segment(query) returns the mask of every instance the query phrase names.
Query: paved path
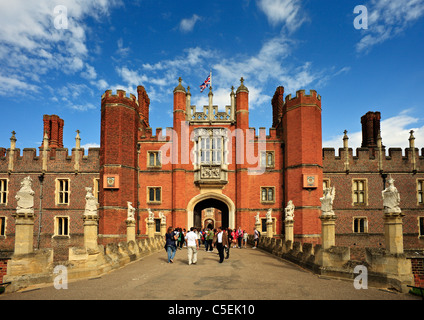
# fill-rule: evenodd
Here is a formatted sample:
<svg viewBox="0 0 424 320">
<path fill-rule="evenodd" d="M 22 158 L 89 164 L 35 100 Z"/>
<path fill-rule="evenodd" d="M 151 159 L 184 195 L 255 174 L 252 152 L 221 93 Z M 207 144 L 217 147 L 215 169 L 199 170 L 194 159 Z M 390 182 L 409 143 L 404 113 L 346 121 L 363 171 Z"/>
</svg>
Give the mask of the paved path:
<svg viewBox="0 0 424 320">
<path fill-rule="evenodd" d="M 68 289 L 57 290 L 52 285 L 41 288 L 14 293 L 0 295 L 0 300 L 53 300 L 57 299 L 102 300 L 106 299 L 117 300 L 125 299 L 152 300 L 204 300 L 208 301 L 221 300 L 335 300 L 343 299 L 368 300 L 418 300 L 422 299 L 408 294 L 393 293 L 386 290 L 371 288 L 364 290 L 356 290 L 351 281 L 322 278 L 291 263 L 280 259 L 258 249 L 231 249 L 230 258 L 220 265 L 216 251 L 208 253 L 201 249 L 198 255 L 198 263 L 194 265 L 187 265 L 187 250 L 178 250 L 173 264 L 168 264 L 165 251 L 153 254 L 107 274 L 94 279 L 73 281 L 68 284 Z"/>
</svg>

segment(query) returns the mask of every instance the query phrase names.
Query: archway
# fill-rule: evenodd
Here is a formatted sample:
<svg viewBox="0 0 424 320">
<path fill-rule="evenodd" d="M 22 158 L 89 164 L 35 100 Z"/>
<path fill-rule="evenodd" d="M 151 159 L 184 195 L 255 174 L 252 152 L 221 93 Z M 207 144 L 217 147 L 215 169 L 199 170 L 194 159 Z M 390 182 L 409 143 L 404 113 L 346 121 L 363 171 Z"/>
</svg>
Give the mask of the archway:
<svg viewBox="0 0 424 320">
<path fill-rule="evenodd" d="M 214 228 L 221 226 L 224 228 L 231 227 L 229 228 L 234 228 L 235 222 L 235 206 L 232 200 L 228 197 L 222 194 L 211 192 L 209 193 L 199 194 L 190 200 L 187 207 L 187 224 L 188 228 L 193 227 L 202 227 L 202 219 L 201 214 L 202 210 L 209 208 L 215 208 L 221 211 L 221 225 L 215 224 Z"/>
</svg>

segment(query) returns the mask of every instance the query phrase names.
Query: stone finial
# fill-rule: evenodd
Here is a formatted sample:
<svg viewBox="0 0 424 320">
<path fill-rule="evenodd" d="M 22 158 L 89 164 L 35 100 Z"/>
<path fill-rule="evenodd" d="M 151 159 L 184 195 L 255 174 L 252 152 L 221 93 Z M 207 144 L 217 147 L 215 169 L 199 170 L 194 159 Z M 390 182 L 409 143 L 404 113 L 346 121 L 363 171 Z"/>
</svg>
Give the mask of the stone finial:
<svg viewBox="0 0 424 320">
<path fill-rule="evenodd" d="M 240 80 L 241 84 L 237 90 L 236 94 L 237 93 L 241 92 L 245 92 L 248 93 L 249 92 L 248 88 L 244 85 L 244 79 L 242 76 Z"/>
<path fill-rule="evenodd" d="M 415 147 L 415 138 L 413 134 L 414 134 L 414 132 L 412 129 L 410 132 L 409 143 L 409 147 L 412 149 L 416 148 Z"/>
<path fill-rule="evenodd" d="M 14 150 L 16 147 L 16 142 L 17 140 L 15 136 L 16 132 L 14 131 L 10 132 L 12 133 L 12 137 L 10 139 L 11 145 L 10 149 L 11 147 L 11 150 Z"/>
<path fill-rule="evenodd" d="M 324 188 L 324 194 L 322 198 L 320 198 L 321 204 L 322 215 L 325 216 L 335 215 L 334 211 L 333 210 L 333 204 L 335 197 L 335 189 L 334 187 Z"/>
<path fill-rule="evenodd" d="M 394 185 L 394 181 L 396 181 L 390 175 L 388 180 L 389 186 L 384 190 L 382 192 L 384 211 L 386 213 L 401 213 L 401 210 L 399 206 L 400 202 L 400 195 L 397 189 Z"/>
<path fill-rule="evenodd" d="M 175 93 L 178 92 L 182 92 L 186 93 L 186 89 L 182 86 L 182 79 L 180 76 L 178 80 L 179 82 L 179 83 L 177 87 L 176 86 L 173 92 Z"/>
<path fill-rule="evenodd" d="M 77 130 L 76 131 L 77 134 L 75 139 L 76 143 L 76 148 L 77 150 L 80 149 L 80 145 L 81 139 L 79 134 L 80 132 L 81 131 Z"/>
<path fill-rule="evenodd" d="M 47 131 L 46 130 L 43 138 L 43 149 L 46 150 L 48 149 L 49 143 L 49 139 Z"/>
<path fill-rule="evenodd" d="M 294 219 L 294 213 L 295 207 L 292 201 L 293 200 L 289 200 L 287 207 L 285 209 L 285 220 L 288 221 L 293 221 Z"/>
<path fill-rule="evenodd" d="M 349 137 L 348 139 L 347 132 L 349 131 L 345 130 L 344 132 L 343 141 L 343 147 L 346 149 L 348 149 L 348 143 Z"/>
</svg>

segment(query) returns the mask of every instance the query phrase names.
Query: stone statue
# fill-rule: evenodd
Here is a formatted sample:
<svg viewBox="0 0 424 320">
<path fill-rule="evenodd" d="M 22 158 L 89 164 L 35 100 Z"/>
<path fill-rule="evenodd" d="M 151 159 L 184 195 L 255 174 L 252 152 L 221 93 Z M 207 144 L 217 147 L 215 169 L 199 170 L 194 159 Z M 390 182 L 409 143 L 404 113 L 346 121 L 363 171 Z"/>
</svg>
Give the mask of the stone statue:
<svg viewBox="0 0 424 320">
<path fill-rule="evenodd" d="M 85 211 L 95 211 L 97 210 L 97 206 L 98 204 L 96 199 L 93 193 L 92 194 L 92 189 L 91 187 L 87 187 L 85 188 L 86 192 L 86 202 Z"/>
<path fill-rule="evenodd" d="M 266 221 L 268 222 L 272 222 L 272 217 L 271 212 L 272 214 L 272 210 L 271 208 L 269 209 L 268 210 L 266 214 Z"/>
<path fill-rule="evenodd" d="M 148 208 L 148 222 L 154 222 L 154 213 L 150 210 L 152 209 Z"/>
<path fill-rule="evenodd" d="M 28 176 L 21 181 L 21 188 L 17 193 L 15 197 L 17 201 L 17 213 L 32 214 L 33 214 L 34 199 L 34 195 L 35 193 L 32 189 L 32 182 L 33 180 Z"/>
<path fill-rule="evenodd" d="M 128 207 L 127 214 L 127 220 L 130 221 L 135 221 L 135 209 L 132 205 L 132 202 L 127 202 Z"/>
<path fill-rule="evenodd" d="M 285 209 L 285 220 L 288 221 L 293 221 L 294 219 L 294 214 L 295 206 L 293 204 L 292 200 L 289 200 L 287 207 Z"/>
<path fill-rule="evenodd" d="M 165 214 L 161 211 L 159 213 L 159 217 L 161 220 L 161 224 L 166 224 L 166 218 Z"/>
<path fill-rule="evenodd" d="M 84 215 L 97 215 L 98 203 L 96 197 L 93 195 L 91 187 L 87 187 L 85 188 L 86 192 L 86 202 Z"/>
<path fill-rule="evenodd" d="M 258 211 L 257 214 L 255 217 L 255 224 L 260 224 L 260 216 L 259 218 L 260 214 Z"/>
<path fill-rule="evenodd" d="M 321 205 L 322 215 L 333 215 L 335 214 L 332 207 L 333 206 L 333 202 L 335 198 L 335 188 L 333 187 L 329 187 L 324 190 L 324 195 L 321 199 L 320 197 Z"/>
<path fill-rule="evenodd" d="M 384 208 L 385 213 L 400 213 L 401 211 L 400 206 L 399 208 L 400 200 L 400 195 L 397 189 L 394 185 L 394 178 L 393 180 L 391 176 L 390 177 L 388 181 L 389 185 L 386 189 L 382 191 L 383 202 Z"/>
</svg>

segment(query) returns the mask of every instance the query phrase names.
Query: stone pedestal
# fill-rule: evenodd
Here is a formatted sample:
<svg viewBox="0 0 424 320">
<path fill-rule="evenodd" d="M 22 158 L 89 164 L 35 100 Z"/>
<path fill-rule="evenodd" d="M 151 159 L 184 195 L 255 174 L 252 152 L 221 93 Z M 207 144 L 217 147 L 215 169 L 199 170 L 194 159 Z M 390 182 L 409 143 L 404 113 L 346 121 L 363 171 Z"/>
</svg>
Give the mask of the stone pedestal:
<svg viewBox="0 0 424 320">
<path fill-rule="evenodd" d="M 127 243 L 131 241 L 136 241 L 136 231 L 135 233 L 136 225 L 136 221 L 131 219 L 127 220 L 126 219 L 127 229 Z"/>
<path fill-rule="evenodd" d="M 273 229 L 273 222 L 271 221 L 267 221 L 266 225 L 267 227 L 267 237 L 272 238 L 274 234 Z"/>
<path fill-rule="evenodd" d="M 387 212 L 387 210 L 384 214 L 384 222 L 385 242 L 386 250 L 391 254 L 403 254 L 403 226 L 402 228 L 403 223 L 402 219 L 404 215 L 400 212 Z"/>
<path fill-rule="evenodd" d="M 333 213 L 329 215 L 321 215 L 320 218 L 322 222 L 322 248 L 325 250 L 335 246 L 335 223 L 336 217 Z"/>
<path fill-rule="evenodd" d="M 19 210 L 13 215 L 15 218 L 15 245 L 14 254 L 16 255 L 32 253 L 33 251 L 34 224 L 34 214 L 33 209 L 22 209 L 24 210 Z"/>
<path fill-rule="evenodd" d="M 147 227 L 148 231 L 147 234 L 149 238 L 154 238 L 155 234 L 155 222 L 153 221 L 148 221 L 147 223 L 148 229 Z"/>
<path fill-rule="evenodd" d="M 292 244 L 294 241 L 294 230 L 293 232 L 294 221 L 292 220 L 286 220 L 285 223 L 285 241 L 291 241 Z"/>
<path fill-rule="evenodd" d="M 167 228 L 166 223 L 161 223 L 160 228 L 161 232 L 161 236 L 165 236 L 167 231 Z"/>
<path fill-rule="evenodd" d="M 93 250 L 97 250 L 98 248 L 98 216 L 96 215 L 92 215 L 90 216 L 86 215 L 83 217 L 84 225 L 84 247 L 87 249 Z"/>
</svg>

